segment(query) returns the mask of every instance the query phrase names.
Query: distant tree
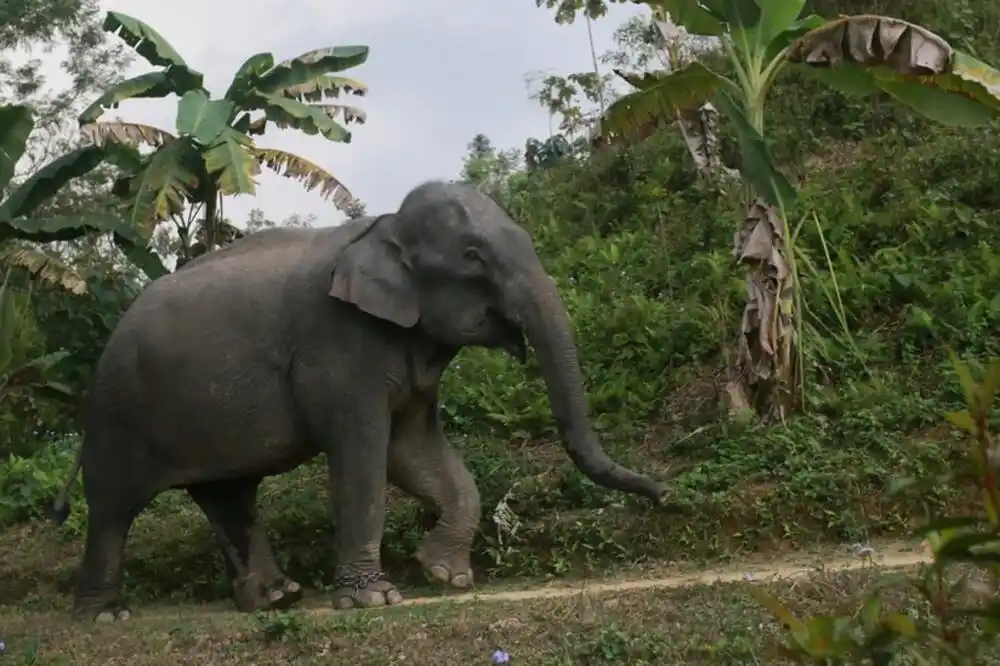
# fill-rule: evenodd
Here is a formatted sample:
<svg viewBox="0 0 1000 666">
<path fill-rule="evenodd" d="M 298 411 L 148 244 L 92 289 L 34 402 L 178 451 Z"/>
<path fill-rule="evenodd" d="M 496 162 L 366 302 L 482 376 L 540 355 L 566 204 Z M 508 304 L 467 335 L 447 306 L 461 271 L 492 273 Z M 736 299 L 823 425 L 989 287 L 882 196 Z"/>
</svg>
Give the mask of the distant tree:
<svg viewBox="0 0 1000 666">
<path fill-rule="evenodd" d="M 254 208 L 249 213 L 245 227 L 246 233 L 252 233 L 264 229 L 279 227 L 304 228 L 313 228 L 317 218 L 311 214 L 304 217 L 299 214 L 292 214 L 280 222 L 276 222 L 266 217 L 262 210 Z"/>
<path fill-rule="evenodd" d="M 188 226 L 174 226 L 162 225 L 156 229 L 152 244 L 160 256 L 175 262 L 175 268 L 180 268 L 194 257 L 204 253 L 205 236 L 201 220 L 192 219 Z M 299 214 L 293 214 L 280 221 L 276 221 L 267 216 L 261 209 L 255 208 L 250 210 L 246 221 L 241 225 L 228 218 L 223 217 L 218 220 L 219 246 L 224 246 L 247 235 L 261 230 L 279 227 L 312 228 L 315 224 L 316 219 L 314 215 L 303 216 Z"/>
<path fill-rule="evenodd" d="M 29 106 L 34 123 L 11 177 L 10 188 L 28 181 L 46 165 L 80 147 L 81 139 L 75 117 L 86 105 L 86 100 L 118 82 L 132 60 L 132 53 L 101 30 L 102 13 L 97 0 L 13 0 L 0 3 L 0 104 Z M 126 261 L 107 234 L 88 233 L 40 243 L 7 240 L 0 249 L 0 265 L 34 272 L 37 278 L 59 281 L 81 279 L 82 274 L 108 271 L 136 273 L 136 268 Z M 113 211 L 113 199 L 110 194 L 113 171 L 100 163 L 86 172 L 77 170 L 70 179 L 60 179 L 59 188 L 52 188 L 30 215 L 71 221 L 69 215 L 97 215 Z M 45 77 L 42 72 L 43 63 L 52 66 L 51 55 L 61 55 L 59 77 Z M 47 63 L 35 55 L 42 53 L 51 56 Z"/>
<path fill-rule="evenodd" d="M 504 186 L 509 176 L 519 168 L 521 160 L 518 149 L 511 149 L 499 151 L 494 147 L 491 140 L 485 134 L 476 134 L 468 145 L 468 152 L 463 161 L 463 166 L 460 176 L 460 181 L 466 183 L 473 184 L 491 193 L 499 192 Z"/>
<path fill-rule="evenodd" d="M 349 219 L 358 219 L 367 216 L 367 205 L 358 199 L 354 199 L 352 203 L 346 207 L 344 211 L 348 218 Z"/>
</svg>

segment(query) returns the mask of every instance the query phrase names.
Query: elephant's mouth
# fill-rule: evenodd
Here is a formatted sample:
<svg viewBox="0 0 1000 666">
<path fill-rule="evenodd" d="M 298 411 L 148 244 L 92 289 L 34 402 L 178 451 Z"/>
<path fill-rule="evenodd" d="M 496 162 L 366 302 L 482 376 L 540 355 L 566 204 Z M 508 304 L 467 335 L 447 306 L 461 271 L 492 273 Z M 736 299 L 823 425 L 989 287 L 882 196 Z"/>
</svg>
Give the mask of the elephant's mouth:
<svg viewBox="0 0 1000 666">
<path fill-rule="evenodd" d="M 527 357 L 527 348 L 523 330 L 519 324 L 497 311 L 491 309 L 487 314 L 490 321 L 490 328 L 498 333 L 498 347 L 504 350 L 522 364 L 526 363 Z"/>
</svg>

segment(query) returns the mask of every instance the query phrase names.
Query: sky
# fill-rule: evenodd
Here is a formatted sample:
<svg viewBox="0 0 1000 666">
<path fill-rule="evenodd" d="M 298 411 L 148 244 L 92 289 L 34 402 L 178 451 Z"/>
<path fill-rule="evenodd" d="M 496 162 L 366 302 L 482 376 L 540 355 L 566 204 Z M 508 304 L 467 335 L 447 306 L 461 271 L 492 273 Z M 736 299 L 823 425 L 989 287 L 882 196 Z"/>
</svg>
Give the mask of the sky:
<svg viewBox="0 0 1000 666">
<path fill-rule="evenodd" d="M 365 125 L 352 125 L 352 143 L 344 144 L 270 127 L 257 144 L 292 151 L 332 172 L 375 214 L 395 210 L 407 191 L 426 180 L 457 178 L 469 142 L 476 133 L 485 133 L 498 148 L 521 148 L 528 137 L 548 137 L 550 124 L 547 112 L 530 99 L 525 75 L 540 72 L 563 75 L 592 68 L 585 21 L 566 26 L 555 25 L 551 11 L 537 8 L 533 0 L 425 0 L 416 3 L 403 0 L 298 0 L 294 3 L 253 0 L 101 0 L 102 9 L 122 11 L 148 23 L 162 33 L 191 66 L 205 74 L 205 85 L 213 95 L 223 95 L 239 65 L 254 52 L 269 51 L 280 61 L 320 47 L 363 43 L 371 48 L 366 64 L 343 73 L 368 84 L 369 95 L 345 100 L 368 111 Z M 261 208 L 269 219 L 280 220 L 294 214 L 315 215 L 317 224 L 336 224 L 344 216 L 318 194 L 264 170 L 255 196 L 227 197 L 223 214 L 239 225 L 252 208 Z M 174 130 L 175 100 L 131 100 L 104 114 L 103 120 L 123 119 Z M 612 5 L 606 17 L 593 23 L 597 54 L 613 48 L 612 33 L 617 26 L 642 10 L 640 5 Z M 126 76 L 148 72 L 152 67 L 138 56 Z"/>
</svg>

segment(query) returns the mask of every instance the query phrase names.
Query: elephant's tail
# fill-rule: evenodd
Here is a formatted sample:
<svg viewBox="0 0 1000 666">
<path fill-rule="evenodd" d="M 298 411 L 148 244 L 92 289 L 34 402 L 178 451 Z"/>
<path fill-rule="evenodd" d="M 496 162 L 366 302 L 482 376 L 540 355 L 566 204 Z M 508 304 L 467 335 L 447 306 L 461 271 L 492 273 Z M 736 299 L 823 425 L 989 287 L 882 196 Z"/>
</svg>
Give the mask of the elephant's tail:
<svg viewBox="0 0 1000 666">
<path fill-rule="evenodd" d="M 72 466 L 68 477 L 56 498 L 50 507 L 49 512 L 50 518 L 58 524 L 62 524 L 68 519 L 71 510 L 69 498 L 69 494 L 73 484 L 82 466 L 82 459 L 83 447 L 81 443 L 77 448 Z"/>
</svg>

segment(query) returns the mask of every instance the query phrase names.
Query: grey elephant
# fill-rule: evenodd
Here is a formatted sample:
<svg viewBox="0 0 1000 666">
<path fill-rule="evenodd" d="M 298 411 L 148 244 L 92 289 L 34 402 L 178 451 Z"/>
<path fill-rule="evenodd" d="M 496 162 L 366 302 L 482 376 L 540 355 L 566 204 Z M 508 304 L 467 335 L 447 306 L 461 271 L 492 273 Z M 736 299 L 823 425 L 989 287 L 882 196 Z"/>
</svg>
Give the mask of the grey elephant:
<svg viewBox="0 0 1000 666">
<path fill-rule="evenodd" d="M 75 612 L 83 617 L 114 621 L 130 616 L 121 596 L 125 544 L 132 522 L 158 492 L 183 487 L 208 517 L 225 558 L 236 605 L 242 611 L 288 607 L 301 597 L 301 587 L 285 575 L 274 560 L 257 507 L 256 492 L 263 477 L 287 472 L 323 452 L 327 459 L 335 532 L 334 606 L 341 609 L 398 603 L 403 597 L 381 570 L 380 556 L 387 482 L 438 508 L 440 519 L 425 537 L 415 557 L 435 579 L 459 587 L 471 585 L 470 550 L 482 513 L 475 480 L 443 434 L 438 408 L 440 376 L 462 346 L 505 348 L 524 361 L 526 336 L 538 359 L 559 433 L 574 464 L 599 485 L 660 500 L 661 490 L 652 479 L 623 468 L 604 453 L 591 427 L 570 323 L 554 284 L 537 257 L 530 236 L 490 198 L 465 185 L 429 181 L 410 191 L 396 213 L 354 220 L 333 228 L 263 230 L 196 260 L 149 285 L 123 316 L 99 360 L 84 412 L 84 441 L 70 476 L 74 478 L 81 464 L 89 517 L 84 555 L 75 593 Z M 68 513 L 65 488 L 52 507 L 63 520 Z"/>
</svg>

